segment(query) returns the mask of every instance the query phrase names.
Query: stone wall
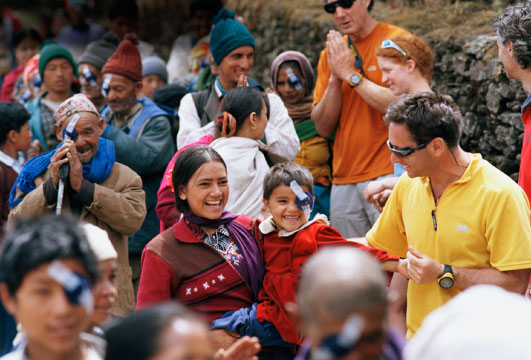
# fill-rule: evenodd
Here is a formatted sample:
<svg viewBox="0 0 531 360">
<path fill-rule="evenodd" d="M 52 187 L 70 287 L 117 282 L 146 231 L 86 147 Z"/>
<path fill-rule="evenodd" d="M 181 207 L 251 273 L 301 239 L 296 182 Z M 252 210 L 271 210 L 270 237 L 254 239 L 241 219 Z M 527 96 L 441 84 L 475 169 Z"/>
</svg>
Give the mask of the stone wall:
<svg viewBox="0 0 531 360">
<path fill-rule="evenodd" d="M 434 89 L 452 96 L 460 106 L 464 120 L 462 143 L 463 148 L 468 151 L 479 152 L 496 166 L 513 178 L 517 180 L 523 129 L 519 109 L 526 96 L 520 83 L 506 78 L 502 65 L 497 59 L 497 50 L 495 38 L 491 34 L 468 37 L 451 35 L 439 29 L 434 34 L 425 37 L 432 47 L 436 57 L 433 81 Z M 227 8 L 236 9 L 246 20 L 248 26 L 255 37 L 257 45 L 254 68 L 251 75 L 265 85 L 269 85 L 269 74 L 271 61 L 281 52 L 289 49 L 301 51 L 307 55 L 315 68 L 328 31 L 335 27 L 332 17 L 323 12 L 321 0 L 306 0 L 303 7 L 295 1 L 271 1 L 227 0 Z M 421 36 L 424 33 L 405 25 L 398 24 Z"/>
</svg>

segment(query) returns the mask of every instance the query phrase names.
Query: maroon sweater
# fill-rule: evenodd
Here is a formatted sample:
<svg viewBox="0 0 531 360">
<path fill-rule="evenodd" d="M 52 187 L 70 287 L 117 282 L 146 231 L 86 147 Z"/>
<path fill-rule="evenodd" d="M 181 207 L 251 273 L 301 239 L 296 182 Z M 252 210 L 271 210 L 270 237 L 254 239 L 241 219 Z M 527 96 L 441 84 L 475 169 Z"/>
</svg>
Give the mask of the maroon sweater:
<svg viewBox="0 0 531 360">
<path fill-rule="evenodd" d="M 158 235 L 148 243 L 142 254 L 142 271 L 137 298 L 137 311 L 150 305 L 175 299 L 191 309 L 203 315 L 209 321 L 219 318 L 226 312 L 252 306 L 252 293 L 250 287 L 230 263 L 226 261 L 218 251 L 203 242 L 195 236 L 183 219 L 171 227 Z M 251 219 L 244 216 L 235 219 L 251 231 Z"/>
<path fill-rule="evenodd" d="M 0 195 L 1 203 L 0 228 L 0 239 L 4 233 L 4 227 L 7 221 L 8 216 L 9 212 L 8 202 L 11 189 L 15 182 L 18 175 L 12 168 L 1 162 L 0 163 L 2 169 L 4 173 L 3 175 L 0 171 Z"/>
</svg>

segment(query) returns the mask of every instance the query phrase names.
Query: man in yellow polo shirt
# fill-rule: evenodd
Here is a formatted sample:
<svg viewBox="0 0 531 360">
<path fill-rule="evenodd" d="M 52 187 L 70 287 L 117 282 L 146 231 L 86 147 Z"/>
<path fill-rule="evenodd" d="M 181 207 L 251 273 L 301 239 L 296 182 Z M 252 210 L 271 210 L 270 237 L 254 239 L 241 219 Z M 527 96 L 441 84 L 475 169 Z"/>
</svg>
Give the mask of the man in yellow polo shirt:
<svg viewBox="0 0 531 360">
<path fill-rule="evenodd" d="M 524 192 L 514 181 L 476 154 L 467 153 L 459 147 L 462 120 L 459 110 L 450 97 L 431 93 L 416 93 L 404 97 L 391 104 L 385 118 L 389 131 L 388 146 L 392 153 L 391 160 L 400 163 L 408 174 L 402 176 L 390 197 L 380 218 L 367 235 L 367 241 L 373 246 L 405 258 L 400 264 L 400 272 L 409 278 L 407 316 L 408 337 L 413 335 L 427 315 L 464 289 L 477 284 L 493 284 L 518 293 L 525 293 L 531 270 L 531 235 L 529 202 Z"/>
</svg>

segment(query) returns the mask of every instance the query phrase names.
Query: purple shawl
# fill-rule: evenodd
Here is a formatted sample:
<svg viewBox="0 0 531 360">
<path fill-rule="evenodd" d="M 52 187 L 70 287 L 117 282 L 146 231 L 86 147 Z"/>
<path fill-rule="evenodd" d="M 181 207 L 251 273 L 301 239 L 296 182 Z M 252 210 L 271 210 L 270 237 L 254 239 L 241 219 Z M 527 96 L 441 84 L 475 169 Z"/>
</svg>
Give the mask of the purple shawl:
<svg viewBox="0 0 531 360">
<path fill-rule="evenodd" d="M 183 214 L 183 218 L 190 223 L 199 226 L 205 226 L 217 228 L 221 225 L 225 225 L 232 239 L 242 252 L 243 258 L 239 265 L 234 267 L 251 287 L 256 300 L 259 291 L 262 287 L 264 272 L 264 265 L 263 258 L 255 238 L 252 235 L 250 231 L 237 221 L 233 221 L 239 216 L 226 211 L 224 211 L 219 219 L 211 220 L 188 213 Z"/>
</svg>

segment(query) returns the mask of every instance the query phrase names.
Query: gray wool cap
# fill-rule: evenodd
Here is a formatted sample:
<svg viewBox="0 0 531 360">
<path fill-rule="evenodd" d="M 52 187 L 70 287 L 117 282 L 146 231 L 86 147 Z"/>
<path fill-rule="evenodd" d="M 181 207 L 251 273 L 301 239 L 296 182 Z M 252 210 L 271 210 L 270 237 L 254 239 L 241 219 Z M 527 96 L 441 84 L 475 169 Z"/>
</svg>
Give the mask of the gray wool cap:
<svg viewBox="0 0 531 360">
<path fill-rule="evenodd" d="M 78 60 L 78 64 L 85 63 L 92 65 L 101 70 L 105 64 L 110 56 L 115 52 L 120 42 L 120 38 L 115 34 L 109 30 L 103 37 L 103 38 L 92 42 L 89 44 L 84 52 Z"/>
<path fill-rule="evenodd" d="M 151 75 L 157 75 L 167 83 L 168 79 L 168 75 L 166 69 L 166 63 L 162 59 L 157 56 L 151 56 L 146 58 L 142 62 L 142 75 L 143 77 Z"/>
</svg>

